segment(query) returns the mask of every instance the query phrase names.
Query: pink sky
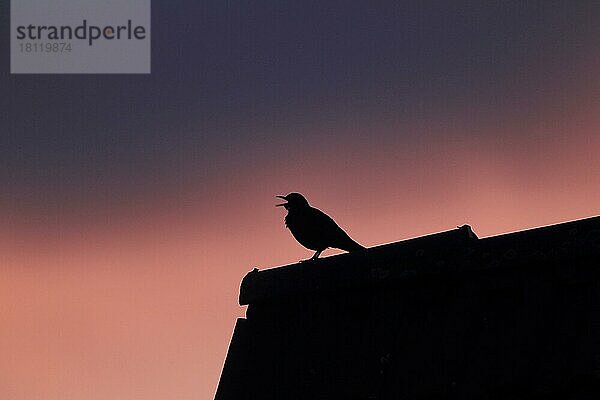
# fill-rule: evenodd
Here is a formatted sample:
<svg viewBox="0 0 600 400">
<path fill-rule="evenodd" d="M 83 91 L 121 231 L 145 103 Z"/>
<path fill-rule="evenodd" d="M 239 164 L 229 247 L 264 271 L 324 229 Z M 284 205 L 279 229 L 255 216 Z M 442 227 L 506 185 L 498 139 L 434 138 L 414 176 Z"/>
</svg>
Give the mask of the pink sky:
<svg viewBox="0 0 600 400">
<path fill-rule="evenodd" d="M 0 205 L 0 400 L 212 400 L 236 319 L 246 312 L 237 302 L 240 281 L 253 267 L 270 268 L 307 258 L 313 253 L 298 245 L 283 225 L 284 213 L 273 196 L 298 190 L 315 206 L 329 213 L 360 244 L 371 246 L 447 230 L 468 222 L 480 237 L 600 215 L 600 51 L 593 2 L 567 2 L 549 5 L 533 2 L 453 4 L 397 3 L 342 6 L 325 2 L 259 2 L 236 7 L 220 2 L 189 2 L 176 8 L 168 1 L 153 2 L 153 13 L 160 18 L 153 28 L 153 74 L 146 76 L 14 76 L 0 68 L 0 86 L 7 89 L 0 98 L 0 169 L 4 190 Z"/>
<path fill-rule="evenodd" d="M 338 127 L 356 140 L 334 147 L 325 137 L 320 148 L 245 166 L 224 176 L 221 184 L 207 195 L 205 188 L 192 186 L 145 196 L 143 201 L 56 210 L 9 210 L 0 216 L 0 327 L 0 392 L 5 400 L 210 399 L 214 394 L 236 317 L 245 315 L 237 300 L 240 279 L 253 267 L 266 268 L 293 262 L 311 255 L 294 241 L 283 225 L 283 214 L 272 195 L 301 190 L 314 205 L 328 212 L 358 241 L 369 246 L 449 229 L 468 222 L 481 237 L 600 214 L 600 135 L 600 103 L 588 100 L 583 105 L 530 120 L 456 122 L 441 117 L 430 124 L 405 124 L 386 121 L 370 126 Z M 369 140 L 353 133 L 362 130 L 385 133 L 386 140 Z M 417 139 L 406 140 L 388 133 L 410 129 Z M 329 128 L 313 127 L 313 134 Z"/>
</svg>

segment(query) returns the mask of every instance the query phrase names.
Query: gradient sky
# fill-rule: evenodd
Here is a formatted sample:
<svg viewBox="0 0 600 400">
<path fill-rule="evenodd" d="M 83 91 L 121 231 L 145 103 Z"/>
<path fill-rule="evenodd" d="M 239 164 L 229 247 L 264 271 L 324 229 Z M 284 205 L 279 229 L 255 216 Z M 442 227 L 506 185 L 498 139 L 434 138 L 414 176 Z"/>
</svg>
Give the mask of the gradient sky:
<svg viewBox="0 0 600 400">
<path fill-rule="evenodd" d="M 237 304 L 239 281 L 253 267 L 267 268 L 297 261 L 312 254 L 298 245 L 283 226 L 283 213 L 272 196 L 298 190 L 339 221 L 353 237 L 367 247 L 470 224 L 481 237 L 600 214 L 600 4 L 588 1 L 269 1 L 152 1 L 152 75 L 9 75 L 9 1 L 0 2 L 0 395 L 5 400 L 212 399 L 236 318 L 245 314 Z"/>
</svg>

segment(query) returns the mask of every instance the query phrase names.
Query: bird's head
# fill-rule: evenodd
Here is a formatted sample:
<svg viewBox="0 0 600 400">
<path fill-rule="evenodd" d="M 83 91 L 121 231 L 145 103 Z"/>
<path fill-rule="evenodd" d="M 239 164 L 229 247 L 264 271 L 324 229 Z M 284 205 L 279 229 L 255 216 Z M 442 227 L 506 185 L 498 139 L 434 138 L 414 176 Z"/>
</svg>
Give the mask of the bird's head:
<svg viewBox="0 0 600 400">
<path fill-rule="evenodd" d="M 278 204 L 275 206 L 283 206 L 287 210 L 294 209 L 298 209 L 309 206 L 309 203 L 303 195 L 299 193 L 291 193 L 285 196 L 278 195 L 277 197 L 287 201 L 286 203 Z"/>
</svg>

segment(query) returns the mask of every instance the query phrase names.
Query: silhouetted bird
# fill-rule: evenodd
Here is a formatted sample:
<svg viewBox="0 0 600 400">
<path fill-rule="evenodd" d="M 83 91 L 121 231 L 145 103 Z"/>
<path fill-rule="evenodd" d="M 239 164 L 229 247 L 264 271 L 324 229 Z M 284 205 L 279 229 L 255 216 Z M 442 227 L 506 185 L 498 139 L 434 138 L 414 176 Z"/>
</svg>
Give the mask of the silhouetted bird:
<svg viewBox="0 0 600 400">
<path fill-rule="evenodd" d="M 309 260 L 315 260 L 327 248 L 335 248 L 351 252 L 363 249 L 365 248 L 349 237 L 347 233 L 338 226 L 335 221 L 326 214 L 320 210 L 310 206 L 304 196 L 298 193 L 291 193 L 285 196 L 275 196 L 288 202 L 276 206 L 283 206 L 288 212 L 285 218 L 285 223 L 288 228 L 296 240 L 303 246 L 316 252 Z"/>
</svg>

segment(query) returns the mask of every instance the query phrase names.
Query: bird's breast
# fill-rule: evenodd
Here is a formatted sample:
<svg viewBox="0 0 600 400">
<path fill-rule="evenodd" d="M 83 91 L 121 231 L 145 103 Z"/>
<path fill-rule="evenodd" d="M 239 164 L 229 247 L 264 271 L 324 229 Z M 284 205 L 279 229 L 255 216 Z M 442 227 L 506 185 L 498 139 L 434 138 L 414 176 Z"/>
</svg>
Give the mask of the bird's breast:
<svg viewBox="0 0 600 400">
<path fill-rule="evenodd" d="M 315 223 L 310 213 L 294 212 L 289 212 L 285 219 L 286 225 L 296 240 L 305 247 L 312 250 L 323 250 L 328 247 L 327 242 L 320 231 L 319 225 Z"/>
</svg>

